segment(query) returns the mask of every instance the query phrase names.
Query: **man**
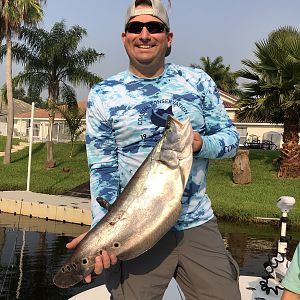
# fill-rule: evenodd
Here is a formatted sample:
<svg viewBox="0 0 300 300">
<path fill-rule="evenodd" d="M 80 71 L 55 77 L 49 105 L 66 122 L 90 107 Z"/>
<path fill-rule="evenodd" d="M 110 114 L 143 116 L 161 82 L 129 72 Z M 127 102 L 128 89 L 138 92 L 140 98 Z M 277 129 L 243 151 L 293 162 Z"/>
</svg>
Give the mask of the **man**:
<svg viewBox="0 0 300 300">
<path fill-rule="evenodd" d="M 282 282 L 282 285 L 285 289 L 281 298 L 281 300 L 299 300 L 300 298 L 300 245 L 299 243 L 294 253 L 292 261 L 284 278 Z"/>
<path fill-rule="evenodd" d="M 160 138 L 164 128 L 167 115 L 171 114 L 181 120 L 190 117 L 194 132 L 193 146 L 194 156 L 192 171 L 182 201 L 182 213 L 173 229 L 164 236 L 153 248 L 135 259 L 128 261 L 121 261 L 105 252 L 96 259 L 95 273 L 100 274 L 103 268 L 107 269 L 108 281 L 107 286 L 114 299 L 142 300 L 153 299 L 161 299 L 172 277 L 176 279 L 187 299 L 213 299 L 236 300 L 240 299 L 238 284 L 238 268 L 235 262 L 225 249 L 211 206 L 211 202 L 206 192 L 206 176 L 208 165 L 208 159 L 220 159 L 234 156 L 239 142 L 239 137 L 228 116 L 220 99 L 216 86 L 209 76 L 200 69 L 194 69 L 165 63 L 165 58 L 171 51 L 173 34 L 170 30 L 168 15 L 160 0 L 136 0 L 128 8 L 122 40 L 129 58 L 129 69 L 98 84 L 91 89 L 88 102 L 87 119 L 87 154 L 90 171 L 93 221 L 92 227 L 107 213 L 95 200 L 98 195 L 112 203 Z M 79 236 L 67 246 L 72 249 L 83 238 Z M 85 280 L 90 283 L 89 275 Z"/>
</svg>

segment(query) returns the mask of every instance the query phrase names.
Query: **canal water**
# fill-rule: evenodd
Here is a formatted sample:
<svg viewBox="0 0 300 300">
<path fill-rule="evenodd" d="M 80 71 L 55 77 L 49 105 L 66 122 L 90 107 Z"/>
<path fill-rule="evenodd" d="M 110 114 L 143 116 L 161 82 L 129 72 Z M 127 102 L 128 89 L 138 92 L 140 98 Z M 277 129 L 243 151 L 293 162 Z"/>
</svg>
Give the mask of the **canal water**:
<svg viewBox="0 0 300 300">
<path fill-rule="evenodd" d="M 77 225 L 31 218 L 23 216 L 1 213 L 0 218 L 0 299 L 25 299 L 54 300 L 67 299 L 86 289 L 87 285 L 83 284 L 69 289 L 60 289 L 54 286 L 52 282 L 53 277 L 71 251 L 64 247 L 74 236 L 86 231 L 89 227 Z M 226 246 L 240 266 L 240 275 L 249 275 L 260 276 L 265 275 L 263 263 L 276 254 L 277 243 L 280 233 L 280 224 L 266 225 L 258 225 L 235 224 L 223 222 L 219 222 L 220 229 Z M 300 232 L 288 230 L 291 239 L 288 245 L 288 257 L 291 257 L 300 238 Z M 93 284 L 97 284 L 98 277 Z"/>
</svg>

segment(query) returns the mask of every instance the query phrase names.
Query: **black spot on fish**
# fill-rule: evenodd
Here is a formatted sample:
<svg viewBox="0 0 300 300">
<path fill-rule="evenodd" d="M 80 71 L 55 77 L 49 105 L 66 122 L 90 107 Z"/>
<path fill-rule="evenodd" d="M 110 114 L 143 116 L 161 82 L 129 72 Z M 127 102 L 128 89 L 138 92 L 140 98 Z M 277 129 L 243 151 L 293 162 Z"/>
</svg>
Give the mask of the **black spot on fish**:
<svg viewBox="0 0 300 300">
<path fill-rule="evenodd" d="M 72 265 L 75 270 L 77 269 L 77 266 L 74 262 Z"/>
<path fill-rule="evenodd" d="M 156 130 L 160 127 L 165 127 L 166 123 L 166 122 L 168 115 L 173 115 L 172 108 L 172 106 L 169 106 L 166 110 L 162 109 L 159 109 L 155 111 L 152 109 L 151 117 L 150 117 L 153 124 L 157 126 Z"/>
<path fill-rule="evenodd" d="M 71 271 L 71 269 L 69 265 L 66 266 L 68 267 L 66 267 L 69 272 Z"/>
<path fill-rule="evenodd" d="M 65 271 L 64 267 L 61 268 L 62 273 L 66 272 Z"/>
<path fill-rule="evenodd" d="M 113 246 L 115 248 L 119 248 L 120 247 L 120 243 L 119 242 L 115 242 Z"/>
<path fill-rule="evenodd" d="M 99 253 L 101 256 L 103 252 L 103 250 L 100 250 Z"/>
</svg>

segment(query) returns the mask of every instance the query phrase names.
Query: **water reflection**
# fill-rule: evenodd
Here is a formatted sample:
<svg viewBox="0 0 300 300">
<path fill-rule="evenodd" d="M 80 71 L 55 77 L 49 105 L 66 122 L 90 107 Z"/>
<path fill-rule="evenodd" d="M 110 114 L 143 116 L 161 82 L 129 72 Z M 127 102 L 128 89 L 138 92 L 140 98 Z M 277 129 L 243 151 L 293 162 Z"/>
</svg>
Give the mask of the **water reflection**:
<svg viewBox="0 0 300 300">
<path fill-rule="evenodd" d="M 266 275 L 263 265 L 268 259 L 270 257 L 276 256 L 278 240 L 280 236 L 280 224 L 274 223 L 272 225 L 260 224 L 236 224 L 225 222 L 219 222 L 219 227 L 228 250 L 230 251 L 240 266 L 240 274 L 244 275 L 261 276 Z M 288 228 L 287 235 L 290 239 L 288 243 L 287 255 L 288 259 L 291 259 L 300 238 L 300 232 L 289 229 Z"/>
<path fill-rule="evenodd" d="M 52 279 L 55 273 L 61 266 L 68 254 L 68 250 L 65 247 L 66 243 L 72 239 L 72 236 L 76 236 L 89 228 L 77 225 L 36 219 L 26 217 L 14 216 L 10 214 L 1 214 L 0 216 L 0 299 L 67 299 L 79 292 L 80 288 L 76 288 L 64 290 L 56 288 L 52 283 Z M 24 273 L 20 272 L 20 267 Z"/>
<path fill-rule="evenodd" d="M 31 218 L 23 216 L 16 216 L 2 213 L 0 216 L 0 299 L 45 299 L 49 300 L 66 299 L 87 288 L 84 284 L 75 288 L 65 289 L 60 289 L 54 286 L 52 282 L 53 276 L 69 254 L 65 246 L 72 238 L 87 230 L 89 227 L 77 225 Z M 263 264 L 267 259 L 268 255 L 273 256 L 275 254 L 280 231 L 278 226 L 256 225 L 248 225 L 234 224 L 219 222 L 221 231 L 225 244 L 239 264 L 242 275 L 260 275 L 264 274 Z M 289 252 L 291 256 L 299 239 L 299 232 L 288 232 L 293 238 L 289 244 Z"/>
</svg>

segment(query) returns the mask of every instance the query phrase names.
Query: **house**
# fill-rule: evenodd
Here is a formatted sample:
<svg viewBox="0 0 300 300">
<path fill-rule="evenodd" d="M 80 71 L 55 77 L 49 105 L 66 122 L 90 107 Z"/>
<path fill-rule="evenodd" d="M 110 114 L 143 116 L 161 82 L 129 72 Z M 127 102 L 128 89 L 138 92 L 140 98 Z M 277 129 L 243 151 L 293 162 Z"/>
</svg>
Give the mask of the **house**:
<svg viewBox="0 0 300 300">
<path fill-rule="evenodd" d="M 257 122 L 247 120 L 240 122 L 237 120 L 236 115 L 237 108 L 235 106 L 238 98 L 223 91 L 219 90 L 220 95 L 229 116 L 237 128 L 240 135 L 240 145 L 242 146 L 247 139 L 252 136 L 256 136 L 259 141 L 268 140 L 274 143 L 278 149 L 282 146 L 282 142 L 283 124 L 276 124 Z M 31 105 L 28 104 L 20 100 L 14 100 L 16 113 L 15 114 L 15 126 L 14 135 L 24 139 L 29 136 L 29 132 L 31 113 Z M 34 141 L 46 142 L 48 136 L 49 116 L 48 111 L 44 109 L 36 108 L 34 113 L 33 136 Z M 68 127 L 64 119 L 58 111 L 55 116 L 55 121 L 53 131 L 53 141 L 60 142 L 69 141 L 70 137 Z M 6 135 L 6 131 L 1 130 L 1 123 L 3 129 L 3 123 L 5 120 L 5 115 L 1 122 L 1 112 L 5 114 L 5 110 L 0 109 L 0 135 Z M 86 109 L 86 101 L 79 101 L 78 106 L 82 109 Z M 84 140 L 84 133 L 79 138 L 79 140 Z M 82 125 L 85 129 L 85 117 Z"/>
<path fill-rule="evenodd" d="M 252 138 L 257 137 L 258 142 L 261 142 L 265 140 L 269 141 L 275 144 L 277 149 L 281 148 L 282 144 L 283 124 L 276 124 L 260 122 L 255 121 L 251 120 L 238 121 L 236 117 L 236 113 L 237 109 L 235 105 L 238 100 L 238 98 L 223 91 L 219 90 L 220 95 L 226 109 L 231 119 L 235 125 L 240 135 L 240 145 L 242 146 L 248 140 Z"/>
<path fill-rule="evenodd" d="M 35 108 L 34 112 L 33 133 L 33 141 L 44 142 L 48 141 L 49 116 L 49 112 L 45 109 Z M 70 141 L 70 137 L 69 128 L 65 120 L 60 112 L 55 112 L 55 118 L 53 128 L 53 141 L 58 143 Z M 31 116 L 31 110 L 30 112 L 26 112 L 15 115 L 15 128 L 17 128 L 18 133 L 21 138 L 25 138 L 29 136 L 28 131 L 30 126 Z M 86 101 L 79 101 L 77 106 L 84 111 L 86 108 Z M 84 134 L 81 134 L 77 140 L 85 140 Z M 82 121 L 83 128 L 85 128 L 85 117 Z"/>
<path fill-rule="evenodd" d="M 7 106 L 2 100 L 0 96 L 0 135 L 6 136 L 7 134 Z M 29 112 L 30 114 L 31 108 L 31 104 L 29 104 L 21 100 L 15 99 L 13 99 L 14 105 L 14 114 L 17 115 Z M 17 136 L 18 136 L 18 129 L 15 125 L 14 130 L 14 135 Z"/>
</svg>

